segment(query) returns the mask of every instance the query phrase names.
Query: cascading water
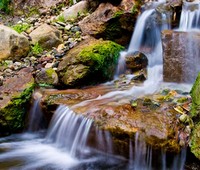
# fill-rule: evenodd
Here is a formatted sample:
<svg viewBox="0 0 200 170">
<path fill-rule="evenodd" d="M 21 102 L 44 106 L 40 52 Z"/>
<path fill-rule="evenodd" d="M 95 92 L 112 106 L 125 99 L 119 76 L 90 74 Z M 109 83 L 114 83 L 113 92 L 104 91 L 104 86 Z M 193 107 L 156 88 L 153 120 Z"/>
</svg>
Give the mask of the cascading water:
<svg viewBox="0 0 200 170">
<path fill-rule="evenodd" d="M 183 4 L 183 8 L 182 10 L 180 22 L 179 29 L 181 31 L 187 31 L 193 29 L 200 28 L 200 4 L 199 0 L 195 0 L 194 2 L 188 2 L 184 0 Z"/>
<path fill-rule="evenodd" d="M 122 70 L 121 72 L 120 68 L 125 68 L 124 63 L 125 65 L 125 58 L 126 54 L 131 53 L 135 51 L 140 51 L 145 53 L 148 59 L 148 65 L 149 65 L 147 73 L 148 73 L 148 78 L 143 87 L 139 88 L 140 87 L 133 87 L 128 93 L 134 94 L 139 92 L 141 95 L 141 91 L 143 94 L 155 92 L 158 86 L 157 86 L 162 79 L 162 54 L 161 35 L 161 31 L 165 29 L 170 29 L 170 14 L 166 13 L 158 13 L 155 8 L 162 3 L 166 2 L 164 1 L 158 1 L 156 4 L 156 2 L 152 5 L 152 9 L 148 9 L 141 14 L 138 19 L 136 23 L 129 47 L 127 52 L 123 52 L 119 60 L 120 61 L 118 67 L 116 74 L 118 75 L 124 71 Z M 158 23 L 154 20 L 155 16 L 160 17 L 162 22 Z M 155 88 L 151 88 L 151 91 L 147 90 L 151 86 L 153 81 L 153 87 Z M 150 49 L 150 52 L 146 52 L 146 49 Z"/>
<path fill-rule="evenodd" d="M 114 170 L 121 169 L 147 170 L 156 169 L 153 164 L 152 148 L 140 140 L 139 139 L 139 133 L 136 133 L 134 142 L 130 138 L 129 147 L 129 162 L 124 158 L 118 157 L 111 155 L 113 152 L 112 136 L 107 131 L 101 131 L 97 128 L 95 129 L 97 138 L 95 137 L 96 146 L 110 154 L 96 152 L 87 145 L 87 141 L 89 133 L 92 127 L 92 121 L 76 114 L 66 106 L 60 106 L 54 115 L 46 136 L 45 138 L 39 134 L 26 133 L 21 135 L 4 138 L 0 138 L 0 152 L 2 152 L 0 156 L 0 169 L 27 169 L 65 169 L 76 170 L 93 169 L 97 170 L 106 169 L 110 169 Z M 104 96 L 105 98 L 114 96 L 119 94 L 123 95 L 138 95 L 155 92 L 162 80 L 162 49 L 160 37 L 160 33 L 162 30 L 170 28 L 169 22 L 163 22 L 171 18 L 166 14 L 159 14 L 163 23 L 152 23 L 150 31 L 147 28 L 152 15 L 156 15 L 155 5 L 153 8 L 147 10 L 142 13 L 137 22 L 130 45 L 127 52 L 124 52 L 124 54 L 135 51 L 144 51 L 147 56 L 149 61 L 148 74 L 148 80 L 144 82 L 144 85 L 140 87 L 134 87 L 127 91 L 123 92 L 112 92 Z M 158 168 L 164 170 L 169 168 L 174 170 L 178 169 L 182 170 L 184 165 L 186 151 L 184 149 L 179 156 L 175 157 L 173 164 L 168 166 L 166 162 L 166 155 L 164 151 L 160 160 L 162 166 Z M 34 123 L 36 120 L 33 114 L 32 122 L 30 125 L 29 131 L 34 131 Z M 33 108 L 33 112 L 37 114 L 39 99 Z M 195 17 L 197 21 L 198 11 L 195 11 Z M 159 1 L 158 4 L 159 4 L 166 1 Z M 151 49 L 146 52 L 147 47 Z M 194 24 L 194 21 L 192 21 L 192 28 Z M 121 62 L 125 62 L 123 58 Z M 118 71 L 118 75 L 122 72 Z M 151 37 L 156 37 L 155 39 Z"/>
<path fill-rule="evenodd" d="M 82 149 L 82 153 L 85 146 L 86 142 L 89 131 L 92 124 L 92 120 L 85 118 L 82 116 L 77 115 L 71 110 L 65 106 L 59 106 L 53 117 L 46 137 L 46 141 L 54 143 L 57 147 L 65 148 L 67 152 L 69 152 L 72 157 L 75 157 L 80 150 Z"/>
</svg>

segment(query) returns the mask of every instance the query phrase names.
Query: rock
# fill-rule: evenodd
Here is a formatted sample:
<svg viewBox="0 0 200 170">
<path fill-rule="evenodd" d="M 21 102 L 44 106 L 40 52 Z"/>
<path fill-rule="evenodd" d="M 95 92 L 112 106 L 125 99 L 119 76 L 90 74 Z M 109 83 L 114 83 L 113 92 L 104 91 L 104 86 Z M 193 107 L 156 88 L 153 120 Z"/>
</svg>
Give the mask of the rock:
<svg viewBox="0 0 200 170">
<path fill-rule="evenodd" d="M 96 38 L 102 37 L 104 39 L 112 40 L 118 43 L 124 45 L 129 43 L 132 32 L 136 19 L 137 12 L 135 13 L 134 13 L 130 10 L 135 6 L 135 2 L 133 1 L 129 1 L 131 5 L 127 6 L 124 5 L 123 2 L 117 7 L 109 3 L 101 3 L 97 9 L 91 14 L 83 19 L 83 20 L 79 22 L 79 25 L 81 29 L 84 34 L 88 34 L 95 37 Z"/>
<path fill-rule="evenodd" d="M 17 132 L 23 129 L 25 121 L 25 113 L 26 115 L 28 108 L 29 110 L 29 104 L 32 93 L 34 86 L 34 79 L 32 76 L 31 69 L 29 68 L 25 68 L 16 73 L 16 75 L 10 78 L 7 78 L 4 82 L 2 86 L 0 86 L 0 99 L 1 97 L 0 104 L 0 128 L 1 126 L 0 136 L 3 135 L 10 133 Z"/>
<path fill-rule="evenodd" d="M 29 51 L 29 43 L 28 38 L 24 37 L 26 36 L 21 35 L 12 29 L 6 26 L 2 25 L 0 25 L 0 61 L 4 59 L 9 59 L 18 60 L 23 57 L 27 55 Z"/>
<path fill-rule="evenodd" d="M 16 1 L 11 1 L 12 5 L 13 9 L 14 7 L 13 11 L 15 15 L 19 15 L 21 13 L 26 13 L 28 15 L 34 14 L 45 13 L 42 11 L 46 11 L 45 9 L 49 8 L 54 6 L 60 2 L 62 2 L 62 0 L 18 0 Z M 37 9 L 36 7 L 37 5 Z"/>
<path fill-rule="evenodd" d="M 163 69 L 163 77 L 165 82 L 176 82 L 180 83 L 181 82 L 193 83 L 197 75 L 200 70 L 200 33 L 198 32 L 181 32 L 169 30 L 164 30 L 162 33 L 163 58 L 163 64 L 164 62 Z"/>
<path fill-rule="evenodd" d="M 76 19 L 78 16 L 79 15 L 82 13 L 84 13 L 88 11 L 88 2 L 84 0 L 82 1 L 81 1 L 77 3 L 69 8 L 68 7 L 65 11 L 64 9 L 64 12 L 59 15 L 62 16 L 63 16 L 65 20 Z"/>
<path fill-rule="evenodd" d="M 93 125 L 103 130 L 111 132 L 113 138 L 122 142 L 129 143 L 131 138 L 134 142 L 134 137 L 137 132 L 142 136 L 147 145 L 151 146 L 153 150 L 156 149 L 164 149 L 168 152 L 179 152 L 182 146 L 186 146 L 188 142 L 188 138 L 190 134 L 188 124 L 179 122 L 179 116 L 180 114 L 174 111 L 173 108 L 175 106 L 174 102 L 164 101 L 159 102 L 156 98 L 160 94 L 156 94 L 143 98 L 136 99 L 132 99 L 127 97 L 119 99 L 114 97 L 104 98 L 98 98 L 98 100 L 94 100 L 98 97 L 113 90 L 114 87 L 110 85 L 103 85 L 82 89 L 71 89 L 59 91 L 59 90 L 51 91 L 53 90 L 47 90 L 43 91 L 43 98 L 41 99 L 42 103 L 41 103 L 43 110 L 47 113 L 52 112 L 52 109 L 55 109 L 57 105 L 63 104 L 68 106 L 73 109 L 74 113 L 80 114 L 94 121 Z M 182 97 L 180 94 L 173 98 L 177 98 Z M 116 149 L 115 143 L 113 143 L 113 149 Z M 182 141 L 179 144 L 179 139 Z M 187 128 L 187 131 L 183 130 Z M 124 153 L 124 150 L 121 152 Z"/>
<path fill-rule="evenodd" d="M 192 132 L 190 145 L 191 151 L 200 161 L 200 146 L 199 148 L 200 144 L 200 122 L 197 124 L 196 124 Z"/>
<path fill-rule="evenodd" d="M 98 40 L 92 39 L 88 39 L 83 41 L 75 47 L 68 52 L 66 56 L 63 57 L 63 61 L 60 62 L 58 68 L 58 73 L 61 81 L 67 86 L 81 86 L 103 82 L 107 81 L 111 79 L 112 79 L 119 55 L 119 53 L 123 48 L 123 47 L 113 42 L 109 41 Z"/>
<path fill-rule="evenodd" d="M 102 3 L 102 1 L 100 0 L 87 0 L 89 4 L 89 9 L 93 11 L 97 9 L 96 8 L 100 5 L 98 4 Z M 103 2 L 109 2 L 110 3 L 115 6 L 118 6 L 121 2 L 123 0 L 103 0 Z M 131 3 L 131 0 L 127 0 L 130 1 Z"/>
<path fill-rule="evenodd" d="M 144 56 L 146 55 L 138 51 L 136 52 L 126 54 L 125 58 L 127 70 L 128 69 L 132 71 L 130 72 L 134 72 L 147 68 L 148 62 L 148 60 L 146 56 Z"/>
<path fill-rule="evenodd" d="M 60 30 L 59 32 L 55 27 L 54 29 L 54 27 L 47 24 L 43 24 L 37 28 L 29 34 L 32 40 L 32 42 L 33 44 L 38 43 L 40 44 L 42 48 L 47 49 L 52 49 L 52 47 L 56 47 L 63 42 L 62 41 Z"/>
<path fill-rule="evenodd" d="M 199 96 L 200 92 L 200 73 L 199 73 L 196 79 L 195 83 L 194 83 L 190 93 L 191 93 L 192 101 L 192 106 L 190 111 L 192 116 L 194 117 L 198 117 L 199 119 L 200 115 L 200 94 Z"/>
<path fill-rule="evenodd" d="M 142 74 L 137 75 L 132 78 L 131 80 L 135 82 L 142 82 L 146 80 L 146 76 L 142 73 Z"/>
<path fill-rule="evenodd" d="M 43 69 L 36 74 L 36 78 L 35 79 L 36 83 L 41 84 L 56 85 L 58 84 L 58 76 L 56 72 L 51 68 L 45 68 L 47 69 Z"/>
</svg>

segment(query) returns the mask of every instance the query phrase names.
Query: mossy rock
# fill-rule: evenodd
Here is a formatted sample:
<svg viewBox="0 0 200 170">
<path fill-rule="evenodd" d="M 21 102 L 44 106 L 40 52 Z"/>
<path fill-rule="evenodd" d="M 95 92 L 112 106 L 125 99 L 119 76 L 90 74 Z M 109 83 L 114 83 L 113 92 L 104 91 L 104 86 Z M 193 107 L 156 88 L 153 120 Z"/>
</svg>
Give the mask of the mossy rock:
<svg viewBox="0 0 200 170">
<path fill-rule="evenodd" d="M 36 83 L 40 84 L 53 85 L 57 85 L 58 83 L 58 76 L 55 70 L 52 69 L 54 68 L 45 68 L 41 70 L 36 74 L 35 82 L 36 80 Z"/>
<path fill-rule="evenodd" d="M 64 57 L 63 61 L 59 64 L 58 71 L 59 76 L 61 80 L 66 86 L 75 87 L 79 87 L 84 85 L 88 85 L 100 83 L 107 81 L 112 79 L 114 74 L 115 68 L 118 60 L 119 54 L 119 52 L 123 50 L 124 48 L 116 43 L 115 43 L 111 41 L 106 41 L 93 39 L 89 39 L 84 41 L 74 48 Z"/>
<path fill-rule="evenodd" d="M 200 161 L 200 122 L 194 127 L 191 137 L 191 144 L 190 142 L 191 151 Z"/>
<path fill-rule="evenodd" d="M 27 113 L 27 109 L 29 109 L 29 102 L 31 98 L 34 87 L 34 80 L 30 71 L 31 70 L 25 69 L 21 70 L 17 75 L 5 81 L 5 83 L 0 88 L 1 92 L 0 95 L 1 99 L 0 104 L 0 126 L 1 130 L 0 132 L 0 136 L 5 135 L 12 133 L 18 132 L 23 129 L 25 122 L 25 114 Z"/>
<path fill-rule="evenodd" d="M 200 113 L 200 73 L 199 73 L 193 86 L 191 92 L 192 101 L 191 114 L 193 117 L 199 117 Z"/>
</svg>

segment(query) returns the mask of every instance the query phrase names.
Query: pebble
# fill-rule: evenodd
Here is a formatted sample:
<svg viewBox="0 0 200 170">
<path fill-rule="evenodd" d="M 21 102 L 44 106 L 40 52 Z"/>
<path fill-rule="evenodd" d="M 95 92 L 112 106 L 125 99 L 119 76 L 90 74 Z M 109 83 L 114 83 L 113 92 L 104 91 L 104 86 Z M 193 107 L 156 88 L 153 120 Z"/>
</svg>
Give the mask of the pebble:
<svg viewBox="0 0 200 170">
<path fill-rule="evenodd" d="M 47 63 L 45 66 L 45 68 L 52 68 L 54 64 L 55 63 Z"/>
</svg>

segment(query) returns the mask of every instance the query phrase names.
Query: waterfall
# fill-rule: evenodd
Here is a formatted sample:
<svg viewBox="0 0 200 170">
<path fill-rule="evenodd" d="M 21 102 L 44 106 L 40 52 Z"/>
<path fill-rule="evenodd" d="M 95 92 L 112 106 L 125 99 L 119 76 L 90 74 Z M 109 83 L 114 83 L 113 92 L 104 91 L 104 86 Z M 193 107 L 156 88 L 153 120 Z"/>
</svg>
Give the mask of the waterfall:
<svg viewBox="0 0 200 170">
<path fill-rule="evenodd" d="M 76 157 L 78 153 L 83 152 L 85 147 L 89 131 L 92 124 L 92 120 L 85 118 L 81 115 L 77 115 L 71 110 L 68 107 L 61 105 L 55 112 L 49 127 L 46 139 L 47 142 L 51 142 L 55 144 L 58 147 L 66 149 L 67 153 L 68 151 L 72 157 Z"/>
<path fill-rule="evenodd" d="M 181 31 L 187 31 L 191 29 L 200 28 L 200 4 L 199 0 L 195 0 L 194 2 L 188 2 L 184 0 L 181 14 L 179 29 Z"/>
<path fill-rule="evenodd" d="M 163 149 L 160 151 L 160 157 L 156 157 L 154 154 L 154 160 L 153 159 L 153 151 L 151 146 L 147 146 L 143 139 L 138 132 L 135 135 L 134 148 L 132 140 L 130 140 L 129 145 L 129 170 L 152 170 L 156 165 L 156 169 L 167 170 L 167 169 L 176 170 L 184 170 L 184 166 L 186 158 L 186 149 L 182 149 L 180 153 L 174 156 L 174 155 L 169 158 L 172 160 L 168 161 L 167 160 L 167 154 Z M 158 154 L 159 153 L 158 149 L 156 154 Z M 170 164 L 166 162 L 171 162 Z"/>
<path fill-rule="evenodd" d="M 142 42 L 145 32 L 146 25 L 147 21 L 152 14 L 154 11 L 155 13 L 155 9 L 150 9 L 145 11 L 138 17 L 131 40 L 128 50 L 128 52 L 135 51 L 139 51 L 142 44 Z"/>
<path fill-rule="evenodd" d="M 120 58 L 119 57 L 118 67 L 116 73 L 115 78 L 124 71 L 125 67 L 126 69 L 125 62 L 125 58 L 126 54 L 136 51 L 139 51 L 144 52 L 148 59 L 148 81 L 158 81 L 162 80 L 162 52 L 161 35 L 161 31 L 166 29 L 170 29 L 170 17 L 171 17 L 169 13 L 160 13 L 156 11 L 156 7 L 162 3 L 166 2 L 164 1 L 157 1 L 159 2 L 154 2 L 153 6 L 152 4 L 152 9 L 148 9 L 146 10 L 138 17 L 134 30 L 128 50 L 126 52 L 122 52 Z M 154 20 L 155 17 L 160 17 L 161 23 L 160 22 Z M 157 65 L 161 65 L 160 70 L 157 69 L 159 67 L 153 68 L 153 67 Z M 155 74 L 151 74 L 151 72 L 153 72 L 158 71 L 159 72 Z M 146 53 L 146 49 L 151 49 L 147 51 Z M 152 77 L 152 75 L 156 76 L 158 77 Z M 133 90 L 131 91 L 134 91 L 134 87 Z"/>
<path fill-rule="evenodd" d="M 29 120 L 28 131 L 31 132 L 37 131 L 43 128 L 45 124 L 45 122 L 43 118 L 43 114 L 40 107 L 40 101 L 41 101 L 40 99 L 36 99 L 36 101 L 35 99 L 32 107 L 30 111 L 29 118 Z"/>
</svg>

